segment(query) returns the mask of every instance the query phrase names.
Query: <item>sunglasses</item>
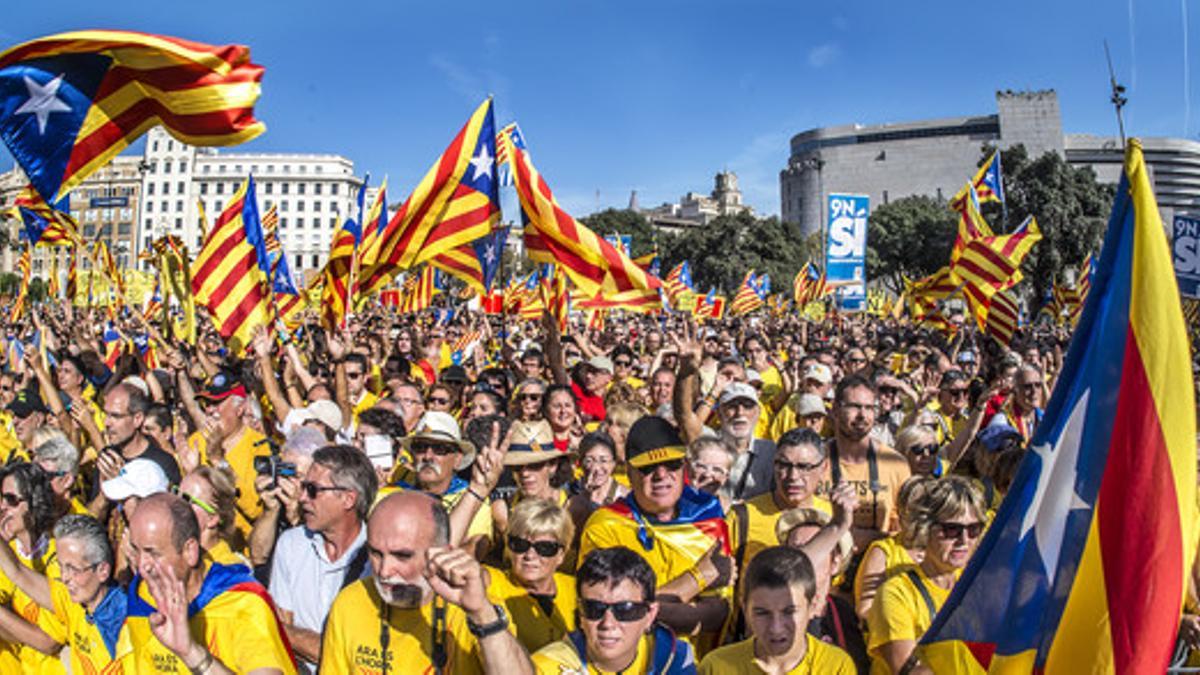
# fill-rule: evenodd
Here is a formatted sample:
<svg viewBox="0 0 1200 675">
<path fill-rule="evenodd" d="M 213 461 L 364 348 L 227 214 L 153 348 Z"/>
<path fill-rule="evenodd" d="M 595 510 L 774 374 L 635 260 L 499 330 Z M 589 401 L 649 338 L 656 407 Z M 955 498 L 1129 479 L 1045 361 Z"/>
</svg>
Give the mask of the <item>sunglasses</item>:
<svg viewBox="0 0 1200 675">
<path fill-rule="evenodd" d="M 936 523 L 943 539 L 957 539 L 965 533 L 968 538 L 973 539 L 977 539 L 982 533 L 984 526 L 983 522 L 977 522 L 968 524 L 956 523 Z"/>
<path fill-rule="evenodd" d="M 631 366 L 632 362 L 628 360 L 619 359 L 619 360 L 614 361 L 614 365 L 624 367 Z"/>
<path fill-rule="evenodd" d="M 968 397 L 969 393 L 969 388 L 953 388 L 946 390 L 950 397 L 955 399 Z"/>
<path fill-rule="evenodd" d="M 2 498 L 4 503 L 9 507 L 14 508 L 20 505 L 24 500 L 21 496 L 13 493 L 0 493 L 0 498 Z"/>
<path fill-rule="evenodd" d="M 349 379 L 357 379 L 363 377 L 364 373 L 360 371 L 350 372 L 352 371 L 347 371 L 345 376 Z"/>
<path fill-rule="evenodd" d="M 681 470 L 684 464 L 684 459 L 675 459 L 657 463 L 636 469 L 644 475 L 652 475 L 660 466 L 670 472 L 676 472 Z"/>
<path fill-rule="evenodd" d="M 622 601 L 615 603 L 606 603 L 598 600 L 582 599 L 580 605 L 581 612 L 584 618 L 590 621 L 597 621 L 602 620 L 605 614 L 611 610 L 614 618 L 619 622 L 626 623 L 640 620 L 648 614 L 650 607 L 649 603 L 645 602 Z"/>
<path fill-rule="evenodd" d="M 908 449 L 909 454 L 919 457 L 926 456 L 935 456 L 939 450 L 939 446 L 936 444 L 930 444 L 922 446 L 914 446 Z"/>
<path fill-rule="evenodd" d="M 508 548 L 512 553 L 520 555 L 532 549 L 542 558 L 550 558 L 556 555 L 564 548 L 561 543 L 554 541 L 539 541 L 535 542 L 521 537 L 510 535 L 507 539 Z"/>
<path fill-rule="evenodd" d="M 319 494 L 323 492 L 334 491 L 345 491 L 349 488 L 334 486 L 322 486 L 309 481 L 302 481 L 300 486 L 305 495 L 310 499 L 316 499 Z"/>
<path fill-rule="evenodd" d="M 427 404 L 438 405 L 447 405 L 450 403 L 450 399 L 446 397 L 427 397 Z"/>
<path fill-rule="evenodd" d="M 216 515 L 217 511 L 216 507 L 180 489 L 179 486 L 172 485 L 170 491 L 182 499 L 199 508 L 210 515 Z"/>
<path fill-rule="evenodd" d="M 525 401 L 533 401 L 542 400 L 543 394 L 539 392 L 531 392 L 529 393 L 522 393 L 519 398 Z"/>
<path fill-rule="evenodd" d="M 411 455 L 416 456 L 431 452 L 437 456 L 442 457 L 459 451 L 459 446 L 437 443 L 413 443 L 411 447 Z"/>
</svg>

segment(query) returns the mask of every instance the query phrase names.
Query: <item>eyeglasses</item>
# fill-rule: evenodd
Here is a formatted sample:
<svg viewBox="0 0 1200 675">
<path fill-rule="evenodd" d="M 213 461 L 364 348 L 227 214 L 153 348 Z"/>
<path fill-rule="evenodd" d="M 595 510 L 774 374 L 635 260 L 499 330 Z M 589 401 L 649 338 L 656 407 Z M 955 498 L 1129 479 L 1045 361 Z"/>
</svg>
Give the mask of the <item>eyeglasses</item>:
<svg viewBox="0 0 1200 675">
<path fill-rule="evenodd" d="M 627 367 L 633 363 L 629 360 L 619 359 L 614 361 L 614 366 Z"/>
<path fill-rule="evenodd" d="M 1023 391 L 1032 392 L 1039 391 L 1042 387 L 1042 383 L 1022 383 L 1016 386 Z"/>
<path fill-rule="evenodd" d="M 553 464 L 557 463 L 558 459 L 551 459 L 551 460 L 514 466 L 512 467 L 512 471 L 517 472 L 527 471 L 534 472 L 542 470 Z"/>
<path fill-rule="evenodd" d="M 774 463 L 775 471 L 785 475 L 794 470 L 800 473 L 809 473 L 818 469 L 824 464 L 824 460 L 813 463 L 793 463 L 777 459 Z"/>
<path fill-rule="evenodd" d="M 435 397 L 431 396 L 426 399 L 427 404 L 436 405 L 447 405 L 450 403 L 450 399 L 447 397 Z"/>
<path fill-rule="evenodd" d="M 757 407 L 758 403 L 747 398 L 740 398 L 728 401 L 720 406 L 723 408 L 731 410 L 735 409 L 752 410 Z"/>
<path fill-rule="evenodd" d="M 309 481 L 302 481 L 300 486 L 304 493 L 309 499 L 316 499 L 319 493 L 330 491 L 345 491 L 349 488 L 334 486 L 322 486 Z"/>
<path fill-rule="evenodd" d="M 538 392 L 526 392 L 519 396 L 520 400 L 527 401 L 537 401 L 542 399 L 544 393 Z"/>
<path fill-rule="evenodd" d="M 104 413 L 106 418 L 123 418 L 132 416 L 134 414 L 131 412 L 115 412 L 106 410 Z"/>
<path fill-rule="evenodd" d="M 207 502 L 184 491 L 178 486 L 172 484 L 170 491 L 189 503 L 198 507 L 206 513 L 210 515 L 216 515 L 217 511 L 216 507 Z M 315 497 L 315 494 L 309 497 Z"/>
<path fill-rule="evenodd" d="M 965 533 L 968 538 L 973 539 L 977 539 L 982 533 L 984 526 L 983 522 L 977 522 L 966 524 L 958 523 L 940 522 L 937 526 L 943 538 L 953 540 L 961 537 Z"/>
<path fill-rule="evenodd" d="M 706 473 L 719 476 L 723 476 L 728 474 L 728 470 L 722 467 L 714 465 L 697 462 L 691 462 L 690 467 L 693 473 Z"/>
<path fill-rule="evenodd" d="M 14 508 L 20 505 L 24 500 L 21 496 L 13 493 L 0 493 L 0 498 L 2 498 L 4 503 L 9 507 Z"/>
<path fill-rule="evenodd" d="M 352 372 L 347 370 L 346 375 L 347 379 L 356 379 L 360 378 L 365 374 L 361 371 L 356 371 Z"/>
<path fill-rule="evenodd" d="M 426 442 L 416 442 L 411 445 L 411 455 L 418 456 L 430 452 L 437 456 L 442 457 L 459 451 L 459 447 L 454 445 Z"/>
<path fill-rule="evenodd" d="M 908 453 L 917 457 L 928 456 L 935 456 L 939 450 L 939 446 L 936 444 L 930 444 L 922 446 L 913 446 L 908 449 Z"/>
<path fill-rule="evenodd" d="M 681 470 L 684 463 L 684 459 L 675 459 L 657 463 L 636 469 L 641 473 L 645 475 L 651 475 L 660 467 L 665 469 L 669 472 L 676 472 Z"/>
<path fill-rule="evenodd" d="M 640 620 L 648 614 L 650 607 L 649 603 L 645 602 L 622 601 L 615 603 L 607 603 L 597 600 L 581 599 L 581 612 L 584 618 L 590 621 L 600 621 L 611 610 L 614 618 L 619 622 L 626 623 Z"/>
<path fill-rule="evenodd" d="M 60 580 L 70 577 L 75 577 L 93 571 L 98 567 L 99 563 L 95 563 L 81 567 L 77 567 L 64 563 L 60 563 L 59 568 L 60 572 L 59 577 Z"/>
<path fill-rule="evenodd" d="M 531 541 L 521 537 L 510 535 L 507 539 L 508 548 L 512 553 L 520 555 L 526 553 L 531 548 L 541 557 L 546 558 L 550 558 L 556 555 L 564 548 L 562 544 L 556 541 Z"/>
<path fill-rule="evenodd" d="M 945 390 L 948 395 L 952 398 L 956 399 L 961 398 L 967 398 L 969 395 L 969 389 L 964 387 L 965 388 L 953 388 Z"/>
</svg>

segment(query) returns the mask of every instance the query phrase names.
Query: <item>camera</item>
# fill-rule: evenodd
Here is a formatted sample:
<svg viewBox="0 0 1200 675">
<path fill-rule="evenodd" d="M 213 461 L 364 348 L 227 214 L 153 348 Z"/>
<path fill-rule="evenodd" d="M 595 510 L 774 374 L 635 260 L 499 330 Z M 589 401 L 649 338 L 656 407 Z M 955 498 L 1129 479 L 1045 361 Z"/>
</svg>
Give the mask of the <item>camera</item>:
<svg viewBox="0 0 1200 675">
<path fill-rule="evenodd" d="M 254 470 L 259 475 L 270 475 L 272 478 L 272 484 L 275 485 L 280 477 L 293 477 L 297 475 L 297 469 L 295 463 L 282 461 L 275 455 L 261 456 L 254 458 Z"/>
</svg>

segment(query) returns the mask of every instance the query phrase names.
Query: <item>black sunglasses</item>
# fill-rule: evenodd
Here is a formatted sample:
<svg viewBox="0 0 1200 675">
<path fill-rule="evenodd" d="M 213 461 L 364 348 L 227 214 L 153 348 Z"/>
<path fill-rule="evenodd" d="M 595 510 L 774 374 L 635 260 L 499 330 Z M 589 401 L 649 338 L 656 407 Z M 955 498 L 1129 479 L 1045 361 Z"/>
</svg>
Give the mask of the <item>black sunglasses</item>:
<svg viewBox="0 0 1200 675">
<path fill-rule="evenodd" d="M 14 508 L 20 505 L 24 501 L 22 497 L 13 493 L 0 493 L 0 497 L 8 507 Z"/>
<path fill-rule="evenodd" d="M 540 557 L 546 558 L 550 558 L 558 554 L 564 548 L 561 543 L 554 541 L 540 541 L 534 542 L 521 537 L 510 535 L 507 539 L 508 547 L 513 554 L 523 554 L 532 548 Z"/>
<path fill-rule="evenodd" d="M 929 444 L 922 446 L 914 446 L 909 448 L 908 452 L 913 455 L 918 457 L 925 456 L 935 456 L 939 450 L 939 446 L 936 444 Z"/>
<path fill-rule="evenodd" d="M 984 525 L 981 521 L 968 524 L 956 523 L 938 523 L 937 525 L 943 537 L 947 539 L 958 539 L 965 532 L 968 538 L 977 539 L 982 533 Z"/>
<path fill-rule="evenodd" d="M 452 445 L 440 443 L 422 442 L 414 442 L 411 446 L 411 454 L 415 457 L 430 452 L 437 456 L 442 457 L 456 452 L 460 452 L 460 448 L 456 445 Z"/>
<path fill-rule="evenodd" d="M 590 621 L 600 621 L 610 609 L 616 621 L 624 623 L 637 621 L 645 617 L 649 611 L 650 605 L 646 602 L 623 601 L 615 603 L 606 603 L 598 600 L 582 599 L 581 604 L 581 612 L 584 618 Z"/>
<path fill-rule="evenodd" d="M 684 463 L 684 459 L 675 459 L 657 463 L 636 469 L 641 473 L 645 475 L 650 475 L 654 473 L 658 467 L 662 467 L 671 472 L 676 472 L 682 469 Z"/>
<path fill-rule="evenodd" d="M 309 499 L 315 499 L 320 493 L 330 491 L 345 491 L 349 488 L 334 486 L 322 486 L 309 481 L 304 481 L 299 485 Z"/>
</svg>

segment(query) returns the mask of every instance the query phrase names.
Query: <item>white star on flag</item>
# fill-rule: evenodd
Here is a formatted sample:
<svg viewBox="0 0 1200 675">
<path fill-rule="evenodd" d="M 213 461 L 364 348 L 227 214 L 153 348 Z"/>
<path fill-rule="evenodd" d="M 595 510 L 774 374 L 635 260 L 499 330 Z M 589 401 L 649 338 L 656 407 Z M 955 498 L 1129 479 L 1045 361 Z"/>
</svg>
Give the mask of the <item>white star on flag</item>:
<svg viewBox="0 0 1200 675">
<path fill-rule="evenodd" d="M 481 145 L 478 154 L 471 159 L 470 163 L 474 168 L 475 172 L 474 176 L 476 180 L 485 174 L 491 179 L 492 168 L 494 164 L 493 159 L 488 152 L 486 145 Z"/>
<path fill-rule="evenodd" d="M 48 121 L 49 115 L 54 112 L 68 112 L 72 110 L 69 105 L 57 97 L 57 92 L 61 85 L 64 76 L 60 74 L 44 86 L 39 84 L 30 77 L 26 75 L 24 79 L 30 98 L 16 110 L 13 114 L 32 114 L 37 117 L 39 130 L 39 134 L 44 134 Z"/>
<path fill-rule="evenodd" d="M 484 261 L 489 264 L 493 262 L 495 258 L 495 245 L 490 243 L 485 246 L 484 253 Z"/>
<path fill-rule="evenodd" d="M 1084 423 L 1091 391 L 1084 391 L 1077 401 L 1054 447 L 1044 444 L 1030 448 L 1041 460 L 1035 492 L 1022 520 L 1020 534 L 1022 540 L 1032 528 L 1047 575 L 1048 585 L 1053 586 L 1068 516 L 1071 511 L 1092 508 L 1074 491 Z"/>
</svg>

